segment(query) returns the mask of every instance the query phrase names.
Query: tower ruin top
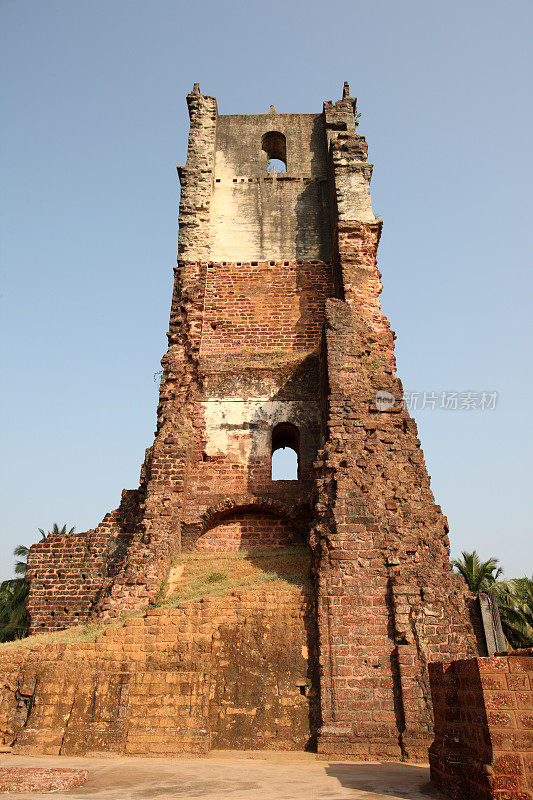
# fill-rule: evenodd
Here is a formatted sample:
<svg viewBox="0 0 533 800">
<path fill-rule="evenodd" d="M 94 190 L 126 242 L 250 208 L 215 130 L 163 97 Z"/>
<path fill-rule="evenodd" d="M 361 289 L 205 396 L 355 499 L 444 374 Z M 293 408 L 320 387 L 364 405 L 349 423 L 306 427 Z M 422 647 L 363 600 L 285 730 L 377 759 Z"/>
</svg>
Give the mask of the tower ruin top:
<svg viewBox="0 0 533 800">
<path fill-rule="evenodd" d="M 349 95 L 349 85 L 345 82 L 342 99 L 336 102 L 326 101 L 320 114 L 279 114 L 272 105 L 268 114 L 219 114 L 215 97 L 203 96 L 197 83 L 187 98 L 191 121 L 187 163 L 178 169 L 181 186 L 179 257 L 185 260 L 216 261 L 280 259 L 330 259 L 332 251 L 332 225 L 337 216 L 368 222 L 375 222 L 370 195 L 371 166 L 367 163 L 367 147 L 364 138 L 356 134 L 356 99 Z"/>
</svg>

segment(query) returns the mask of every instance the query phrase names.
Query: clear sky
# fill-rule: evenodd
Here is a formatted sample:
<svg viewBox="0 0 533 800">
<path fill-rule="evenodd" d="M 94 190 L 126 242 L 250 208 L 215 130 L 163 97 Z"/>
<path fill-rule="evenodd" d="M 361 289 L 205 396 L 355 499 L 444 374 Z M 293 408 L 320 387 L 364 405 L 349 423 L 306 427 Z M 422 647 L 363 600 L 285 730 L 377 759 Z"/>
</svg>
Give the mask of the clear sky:
<svg viewBox="0 0 533 800">
<path fill-rule="evenodd" d="M 533 11 L 531 0 L 427 0 L 219 2 L 163 0 L 0 0 L 2 141 L 2 389 L 1 396 L 2 445 L 0 578 L 12 575 L 12 547 L 39 539 L 37 529 L 64 523 L 81 531 L 94 527 L 118 503 L 122 487 L 135 488 L 145 448 L 152 443 L 157 397 L 156 373 L 165 348 L 177 231 L 178 181 L 175 166 L 185 161 L 188 126 L 185 96 L 196 80 L 204 93 L 217 96 L 220 113 L 266 113 L 273 102 L 278 112 L 321 112 L 323 100 L 340 98 L 344 79 L 349 81 L 362 113 L 359 132 L 367 137 L 374 174 L 372 185 L 374 209 L 385 221 L 379 256 L 384 284 L 383 307 L 397 333 L 398 369 L 406 390 L 422 393 L 461 392 L 499 392 L 495 410 L 415 410 L 434 493 L 450 521 L 452 552 L 475 548 L 484 557 L 499 556 L 508 577 L 533 572 L 531 476 L 533 386 L 531 374 L 532 174 L 531 38 Z"/>
</svg>

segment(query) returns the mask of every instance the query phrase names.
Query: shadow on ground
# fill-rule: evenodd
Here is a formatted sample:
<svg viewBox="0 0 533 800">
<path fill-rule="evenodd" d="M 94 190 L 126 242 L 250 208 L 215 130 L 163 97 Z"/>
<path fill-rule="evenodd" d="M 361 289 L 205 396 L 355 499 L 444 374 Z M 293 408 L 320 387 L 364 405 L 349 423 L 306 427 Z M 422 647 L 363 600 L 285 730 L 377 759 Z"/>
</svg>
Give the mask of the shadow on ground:
<svg viewBox="0 0 533 800">
<path fill-rule="evenodd" d="M 329 763 L 326 769 L 326 774 L 337 779 L 343 788 L 356 790 L 381 796 L 385 795 L 412 800 L 444 800 L 445 796 L 428 780 L 428 770 L 427 766 L 421 766 L 391 762 L 392 763 L 372 764 Z"/>
<path fill-rule="evenodd" d="M 429 784 L 429 767 L 394 763 L 378 764 L 330 763 L 319 760 L 314 754 L 297 751 L 212 751 L 208 756 L 166 759 L 118 756 L 110 754 L 89 757 L 15 756 L 6 754 L 0 757 L 1 767 L 39 769 L 65 768 L 86 770 L 89 776 L 83 786 L 60 792 L 58 796 L 67 800 L 396 800 L 447 800 Z M 19 800 L 48 800 L 50 792 L 23 792 L 2 795 Z"/>
</svg>

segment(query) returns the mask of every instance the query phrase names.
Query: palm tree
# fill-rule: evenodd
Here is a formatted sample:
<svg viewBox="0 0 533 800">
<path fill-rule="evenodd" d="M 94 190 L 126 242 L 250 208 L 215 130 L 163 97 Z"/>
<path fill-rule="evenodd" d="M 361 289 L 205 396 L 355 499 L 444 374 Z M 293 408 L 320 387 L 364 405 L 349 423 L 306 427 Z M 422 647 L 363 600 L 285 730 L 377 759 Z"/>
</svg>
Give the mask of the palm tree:
<svg viewBox="0 0 533 800">
<path fill-rule="evenodd" d="M 511 646 L 515 648 L 533 647 L 533 579 L 525 578 L 506 580 L 495 583 L 493 588 L 498 604 L 503 629 L 506 637 Z"/>
<path fill-rule="evenodd" d="M 28 627 L 26 608 L 29 586 L 24 578 L 14 578 L 0 583 L 0 642 L 10 641 L 21 638 L 27 635 Z"/>
<path fill-rule="evenodd" d="M 67 532 L 67 527 L 65 523 L 60 529 L 57 523 L 54 523 L 51 531 L 46 532 L 42 529 L 38 529 L 41 535 L 41 539 L 43 540 L 47 538 L 47 536 L 54 535 L 69 535 L 75 533 L 75 527 L 70 528 Z"/>
<path fill-rule="evenodd" d="M 0 642 L 21 638 L 27 634 L 28 630 L 26 607 L 29 589 L 29 585 L 25 579 L 27 568 L 27 559 L 30 549 L 24 545 L 18 545 L 13 552 L 17 559 L 14 570 L 16 578 L 6 580 L 0 583 Z"/>
<path fill-rule="evenodd" d="M 495 558 L 490 558 L 486 561 L 481 561 L 475 549 L 472 553 L 462 551 L 462 559 L 456 559 L 452 560 L 452 564 L 464 578 L 470 590 L 475 593 L 488 591 L 503 573 L 502 569 L 498 566 L 499 560 Z"/>
<path fill-rule="evenodd" d="M 29 548 L 23 545 L 19 545 L 15 547 L 13 552 L 14 556 L 18 559 L 23 559 L 21 560 L 17 560 L 15 563 L 14 571 L 17 576 L 25 577 L 27 569 L 27 560 L 29 553 Z"/>
</svg>

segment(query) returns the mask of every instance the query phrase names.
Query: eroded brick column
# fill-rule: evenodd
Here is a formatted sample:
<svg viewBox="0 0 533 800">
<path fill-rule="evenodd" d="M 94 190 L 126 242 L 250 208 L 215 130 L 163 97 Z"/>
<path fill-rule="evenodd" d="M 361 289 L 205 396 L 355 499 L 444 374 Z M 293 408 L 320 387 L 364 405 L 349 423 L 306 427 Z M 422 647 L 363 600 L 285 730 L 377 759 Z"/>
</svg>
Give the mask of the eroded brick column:
<svg viewBox="0 0 533 800">
<path fill-rule="evenodd" d="M 168 337 L 169 347 L 161 363 L 163 368 L 157 414 L 157 428 L 153 446 L 148 450 L 141 478 L 142 501 L 139 521 L 122 566 L 107 582 L 101 597 L 95 607 L 95 613 L 101 619 L 108 619 L 138 610 L 154 600 L 168 570 L 173 557 L 180 551 L 182 511 L 188 487 L 190 465 L 195 445 L 204 423 L 199 403 L 201 384 L 198 367 L 202 331 L 209 234 L 209 213 L 212 188 L 217 116 L 216 99 L 202 95 L 197 84 L 187 98 L 191 124 L 186 165 L 179 168 L 181 195 L 179 219 L 179 258 L 175 273 Z"/>
<path fill-rule="evenodd" d="M 339 252 L 349 253 L 342 266 L 348 301 L 328 300 L 323 360 L 327 392 L 327 443 L 318 461 L 319 481 L 316 536 L 318 559 L 319 611 L 323 720 L 320 747 L 324 753 L 339 752 L 358 756 L 425 757 L 431 729 L 431 707 L 426 664 L 441 653 L 474 654 L 476 647 L 464 585 L 450 566 L 446 520 L 435 504 L 414 423 L 401 404 L 401 385 L 395 376 L 392 332 L 379 307 L 380 280 L 375 261 L 379 225 L 359 223 L 344 229 Z M 394 405 L 381 412 L 376 405 L 376 393 L 385 390 L 395 399 Z"/>
<path fill-rule="evenodd" d="M 381 225 L 372 214 L 369 189 L 371 166 L 366 164 L 366 145 L 349 119 L 355 103 L 346 91 L 342 101 L 324 107 L 330 150 L 331 170 L 336 206 L 336 286 L 339 299 L 328 300 L 322 354 L 322 383 L 326 444 L 317 461 L 318 482 L 317 519 L 313 533 L 318 589 L 321 686 L 323 724 L 319 736 L 319 752 L 359 757 L 425 758 L 433 724 L 427 665 L 435 657 L 476 654 L 477 645 L 470 619 L 470 607 L 463 581 L 453 573 L 450 562 L 447 521 L 435 503 L 414 422 L 402 405 L 402 386 L 395 373 L 394 336 L 380 306 L 381 278 L 376 261 Z M 385 392 L 390 404 L 376 405 L 377 392 Z"/>
</svg>

